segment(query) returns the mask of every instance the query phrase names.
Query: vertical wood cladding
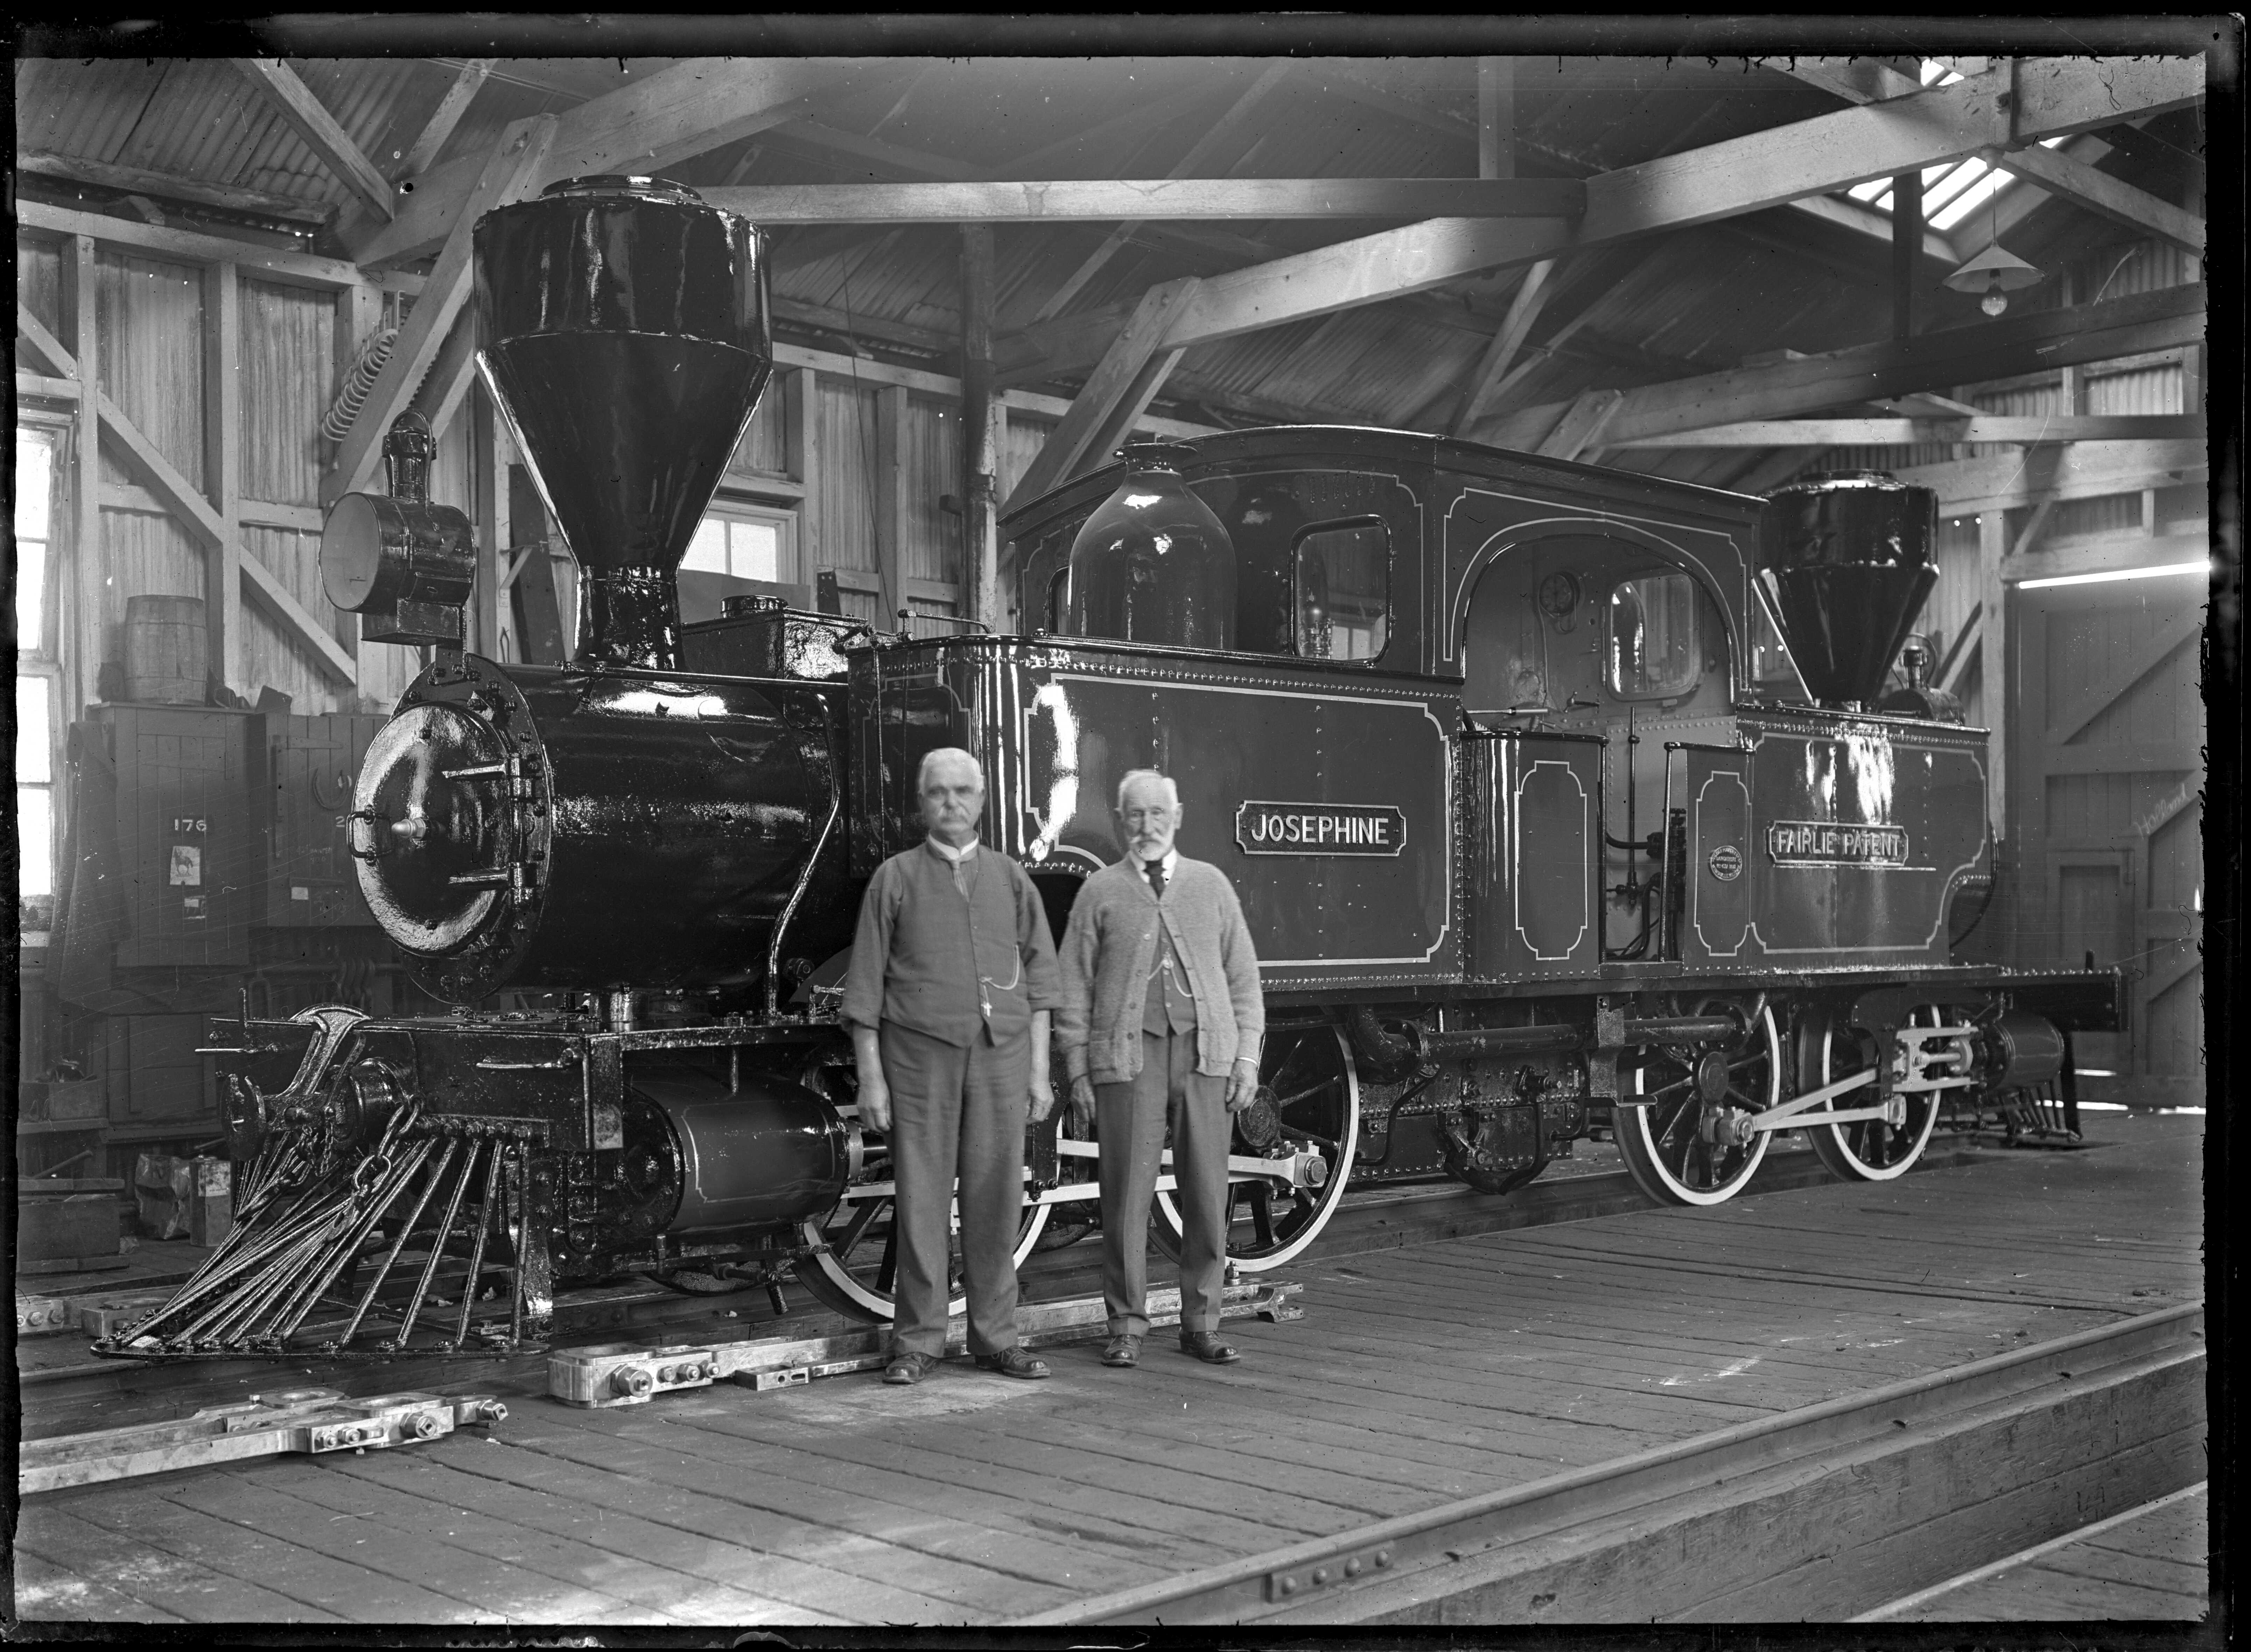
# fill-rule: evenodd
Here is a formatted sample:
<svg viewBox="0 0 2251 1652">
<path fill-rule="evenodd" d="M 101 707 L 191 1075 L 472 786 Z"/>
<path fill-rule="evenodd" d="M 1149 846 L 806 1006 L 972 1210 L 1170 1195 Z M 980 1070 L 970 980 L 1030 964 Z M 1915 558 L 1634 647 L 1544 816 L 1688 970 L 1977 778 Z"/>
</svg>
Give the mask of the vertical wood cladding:
<svg viewBox="0 0 2251 1652">
<path fill-rule="evenodd" d="M 317 506 L 322 470 L 329 452 L 318 430 L 332 391 L 336 304 L 328 294 L 246 279 L 241 282 L 239 491 L 245 500 Z"/>
<path fill-rule="evenodd" d="M 100 386 L 166 460 L 193 485 L 204 483 L 202 296 L 201 270 L 192 266 L 129 256 L 105 248 L 95 256 L 95 278 Z M 105 453 L 102 461 L 102 478 L 109 482 L 134 480 Z"/>
</svg>

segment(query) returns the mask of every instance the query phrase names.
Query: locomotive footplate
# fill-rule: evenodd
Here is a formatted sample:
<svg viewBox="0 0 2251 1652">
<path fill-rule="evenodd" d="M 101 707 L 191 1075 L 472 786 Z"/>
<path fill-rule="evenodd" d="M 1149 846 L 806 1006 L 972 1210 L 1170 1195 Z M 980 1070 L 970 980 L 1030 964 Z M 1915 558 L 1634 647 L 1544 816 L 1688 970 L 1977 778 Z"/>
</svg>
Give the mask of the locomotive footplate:
<svg viewBox="0 0 2251 1652">
<path fill-rule="evenodd" d="M 727 1380 L 758 1390 L 801 1386 L 813 1379 L 882 1368 L 888 1358 L 890 1329 L 880 1325 L 828 1337 L 803 1339 L 769 1337 L 709 1344 L 652 1346 L 632 1344 L 607 1344 L 554 1351 L 548 1358 L 548 1394 L 553 1400 L 582 1408 L 607 1408 L 646 1402 L 657 1394 Z M 1022 1341 L 1027 1347 L 1050 1346 L 1089 1339 L 1105 1330 L 1107 1310 L 1099 1296 L 1020 1305 L 1016 1317 Z M 1257 1317 L 1276 1324 L 1303 1318 L 1299 1283 L 1263 1281 L 1230 1282 L 1222 1290 L 1222 1319 Z M 1146 1307 L 1152 1329 L 1180 1323 L 1179 1288 L 1151 1286 Z M 967 1352 L 966 1319 L 958 1316 L 949 1323 L 945 1353 L 955 1356 Z"/>
</svg>

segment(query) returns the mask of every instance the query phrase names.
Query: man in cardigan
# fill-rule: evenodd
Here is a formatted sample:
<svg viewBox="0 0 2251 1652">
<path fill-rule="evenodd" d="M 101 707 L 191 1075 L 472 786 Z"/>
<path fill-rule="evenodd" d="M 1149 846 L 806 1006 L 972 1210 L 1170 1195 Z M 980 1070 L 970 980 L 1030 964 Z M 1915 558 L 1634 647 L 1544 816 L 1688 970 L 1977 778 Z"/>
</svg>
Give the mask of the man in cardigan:
<svg viewBox="0 0 2251 1652">
<path fill-rule="evenodd" d="M 861 1122 L 887 1134 L 895 1185 L 896 1312 L 887 1383 L 915 1384 L 937 1365 L 945 1344 L 949 1297 L 949 1214 L 957 1180 L 970 1349 L 980 1366 L 1020 1379 L 1047 1378 L 1049 1367 L 1021 1348 L 1015 1321 L 1018 1289 L 1013 1255 L 1022 1206 L 1024 1127 L 1051 1110 L 1049 1043 L 1056 985 L 1055 948 L 1040 898 L 1021 866 L 977 842 L 985 791 L 980 766 L 967 752 L 949 747 L 925 757 L 918 780 L 928 838 L 879 867 L 863 898 L 841 1012 L 855 1039 Z"/>
<path fill-rule="evenodd" d="M 1255 950 L 1234 889 L 1217 867 L 1181 857 L 1173 845 L 1182 812 L 1174 782 L 1153 770 L 1130 771 L 1120 784 L 1117 812 L 1127 857 L 1089 878 L 1077 896 L 1059 957 L 1062 984 L 1059 1040 L 1069 1073 L 1074 1120 L 1098 1122 L 1104 1243 L 1104 1287 L 1110 1337 L 1102 1358 L 1109 1366 L 1135 1366 L 1146 1332 L 1146 1222 L 1169 1123 L 1178 1204 L 1182 1215 L 1181 1348 L 1207 1363 L 1233 1363 L 1239 1354 L 1218 1337 L 1223 1283 L 1229 1152 L 1233 1114 L 1250 1105 L 1256 1093 L 1264 1017 Z"/>
</svg>

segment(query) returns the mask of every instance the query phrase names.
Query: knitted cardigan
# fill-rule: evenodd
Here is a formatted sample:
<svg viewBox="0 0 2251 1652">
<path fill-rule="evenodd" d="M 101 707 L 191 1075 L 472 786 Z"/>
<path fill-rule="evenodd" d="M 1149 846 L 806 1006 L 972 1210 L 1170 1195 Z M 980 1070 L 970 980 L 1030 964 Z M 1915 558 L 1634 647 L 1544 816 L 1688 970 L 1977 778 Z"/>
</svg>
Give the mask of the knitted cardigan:
<svg viewBox="0 0 2251 1652">
<path fill-rule="evenodd" d="M 1098 1083 L 1129 1082 L 1142 1066 L 1142 1021 L 1161 922 L 1187 972 L 1196 1010 L 1197 1072 L 1226 1075 L 1238 1055 L 1257 1058 L 1265 1021 L 1255 949 L 1234 889 L 1217 867 L 1181 856 L 1160 902 L 1141 871 L 1128 858 L 1089 877 L 1077 895 L 1058 958 L 1061 987 L 1056 1028 L 1068 1077 L 1091 1076 Z"/>
</svg>

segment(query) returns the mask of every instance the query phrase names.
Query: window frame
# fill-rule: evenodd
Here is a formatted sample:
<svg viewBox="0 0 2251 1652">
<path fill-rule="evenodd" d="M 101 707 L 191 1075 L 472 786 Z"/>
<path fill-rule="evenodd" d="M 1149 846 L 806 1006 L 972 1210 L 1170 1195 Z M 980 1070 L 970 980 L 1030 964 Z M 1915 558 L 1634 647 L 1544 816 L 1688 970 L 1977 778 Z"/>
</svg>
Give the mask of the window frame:
<svg viewBox="0 0 2251 1652">
<path fill-rule="evenodd" d="M 745 580 L 764 590 L 786 597 L 800 587 L 809 590 L 814 582 L 803 564 L 799 510 L 794 503 L 785 504 L 745 492 L 724 488 L 714 495 L 699 519 L 697 528 L 714 519 L 773 526 L 778 533 L 776 579 L 767 580 L 727 571 L 723 577 Z"/>
<path fill-rule="evenodd" d="M 1704 648 L 1702 607 L 1712 604 L 1700 581 L 1688 570 L 1666 563 L 1612 576 L 1601 599 L 1603 642 L 1601 682 L 1603 692 L 1618 704 L 1675 703 L 1692 698 L 1703 688 L 1707 674 Z M 1693 669 L 1683 687 L 1635 693 L 1627 691 L 1618 682 L 1619 656 L 1616 627 L 1618 593 L 1627 587 L 1661 578 L 1679 578 L 1687 584 L 1689 596 L 1688 612 L 1691 627 L 1689 657 Z"/>
<path fill-rule="evenodd" d="M 59 579 L 70 522 L 74 475 L 73 425 L 67 414 L 18 404 L 17 440 L 41 440 L 50 453 L 47 532 L 40 545 L 41 567 L 39 633 L 28 646 L 17 636 L 17 677 L 43 679 L 46 684 L 48 778 L 44 781 L 17 781 L 17 787 L 36 786 L 47 795 L 48 859 L 55 887 L 46 894 L 50 926 L 63 894 L 64 868 L 59 847 L 66 840 L 66 750 L 61 730 L 67 722 L 66 684 L 63 660 L 65 593 Z M 11 520 L 11 539 L 20 582 L 24 541 L 15 536 Z M 18 917 L 24 916 L 19 842 Z M 12 636 L 17 620 L 11 598 L 10 621 Z M 48 932 L 23 927 L 18 933 L 26 936 Z"/>
<path fill-rule="evenodd" d="M 1291 658 L 1331 665 L 1368 668 L 1377 667 L 1389 653 L 1396 632 L 1392 594 L 1396 550 L 1390 523 L 1380 515 L 1368 512 L 1312 522 L 1296 531 L 1291 540 L 1289 571 L 1292 619 Z M 1306 594 L 1303 579 L 1303 558 L 1307 542 L 1320 534 L 1372 528 L 1382 536 L 1382 642 L 1374 653 L 1364 657 L 1344 659 L 1306 653 L 1301 620 L 1305 607 Z"/>
</svg>

